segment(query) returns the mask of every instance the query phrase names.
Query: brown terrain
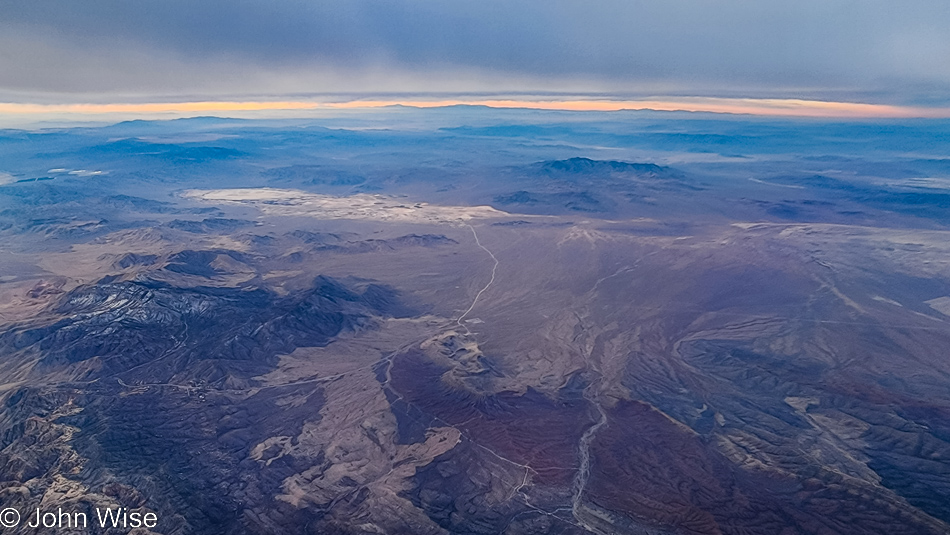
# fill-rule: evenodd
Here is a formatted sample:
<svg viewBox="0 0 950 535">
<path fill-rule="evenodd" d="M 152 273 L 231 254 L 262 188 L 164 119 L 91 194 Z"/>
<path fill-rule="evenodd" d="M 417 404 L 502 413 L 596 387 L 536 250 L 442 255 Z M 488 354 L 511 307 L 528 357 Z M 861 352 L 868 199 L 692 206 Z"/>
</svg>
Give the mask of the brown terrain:
<svg viewBox="0 0 950 535">
<path fill-rule="evenodd" d="M 35 259 L 55 276 L 9 291 L 4 300 L 5 446 L 1 453 L 4 503 L 117 504 L 160 512 L 162 533 L 198 532 L 222 525 L 225 532 L 479 533 L 947 533 L 950 519 L 950 394 L 947 389 L 950 318 L 929 302 L 950 291 L 950 234 L 814 224 L 722 224 L 671 237 L 637 231 L 647 223 L 497 215 L 466 221 L 380 223 L 373 216 L 344 221 L 297 213 L 258 215 L 256 228 L 191 235 L 169 227 L 119 232 Z"/>
<path fill-rule="evenodd" d="M 895 130 L 863 124 L 656 118 L 649 114 L 572 115 L 462 109 L 353 116 L 354 129 L 307 124 L 202 119 L 0 134 L 0 155 L 16 180 L 0 186 L 0 507 L 93 513 L 97 507 L 121 507 L 159 517 L 151 533 L 185 534 L 933 535 L 950 533 L 950 197 L 939 178 L 950 168 L 938 154 L 941 127 L 921 123 Z M 406 129 L 363 129 L 368 125 L 401 124 L 388 114 L 419 120 Z M 21 524 L 9 533 L 46 533 Z M 91 526 L 82 533 L 128 533 Z"/>
</svg>

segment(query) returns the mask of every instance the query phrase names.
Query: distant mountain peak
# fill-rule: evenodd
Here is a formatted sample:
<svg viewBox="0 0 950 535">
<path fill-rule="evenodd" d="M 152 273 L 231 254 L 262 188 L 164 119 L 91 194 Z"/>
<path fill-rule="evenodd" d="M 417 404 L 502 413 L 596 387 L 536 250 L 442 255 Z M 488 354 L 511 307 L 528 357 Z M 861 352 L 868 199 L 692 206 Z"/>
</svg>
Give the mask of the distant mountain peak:
<svg viewBox="0 0 950 535">
<path fill-rule="evenodd" d="M 644 174 L 650 173 L 657 174 L 668 172 L 669 168 L 650 163 L 635 163 L 611 160 L 595 160 L 584 157 L 573 157 L 565 160 L 556 160 L 541 162 L 541 166 L 544 171 L 551 173 L 581 173 L 604 172 L 614 172 Z"/>
</svg>

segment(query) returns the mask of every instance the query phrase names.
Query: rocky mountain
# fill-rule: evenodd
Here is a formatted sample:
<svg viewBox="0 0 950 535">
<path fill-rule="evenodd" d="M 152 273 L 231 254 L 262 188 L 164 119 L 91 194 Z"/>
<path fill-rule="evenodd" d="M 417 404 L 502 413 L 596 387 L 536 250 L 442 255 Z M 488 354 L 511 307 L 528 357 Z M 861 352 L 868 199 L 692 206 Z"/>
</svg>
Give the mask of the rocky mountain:
<svg viewBox="0 0 950 535">
<path fill-rule="evenodd" d="M 628 113 L 590 114 L 457 107 L 431 110 L 395 109 L 294 121 L 199 119 L 0 132 L 0 393 L 0 510 L 13 508 L 24 517 L 9 533 L 46 533 L 27 522 L 36 510 L 95 516 L 103 507 L 157 516 L 149 529 L 61 529 L 62 533 L 248 534 L 933 535 L 950 533 L 950 239 L 945 122 L 886 125 Z"/>
</svg>

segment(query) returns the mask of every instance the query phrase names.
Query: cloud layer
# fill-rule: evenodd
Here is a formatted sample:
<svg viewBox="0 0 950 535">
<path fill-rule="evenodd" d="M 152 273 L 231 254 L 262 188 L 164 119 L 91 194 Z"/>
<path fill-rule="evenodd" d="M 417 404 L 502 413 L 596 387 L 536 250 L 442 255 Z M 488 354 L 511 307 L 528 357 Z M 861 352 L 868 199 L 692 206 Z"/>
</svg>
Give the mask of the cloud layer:
<svg viewBox="0 0 950 535">
<path fill-rule="evenodd" d="M 6 101 L 109 101 L 139 98 L 216 98 L 240 95 L 279 96 L 316 93 L 489 92 L 530 92 L 607 93 L 624 96 L 658 95 L 809 98 L 943 106 L 950 101 L 950 2 L 943 0 L 800 0 L 792 3 L 755 0 L 670 0 L 645 2 L 634 0 L 547 1 L 349 0 L 344 2 L 232 0 L 133 2 L 122 0 L 50 1 L 46 0 L 7 0 L 0 4 L 0 94 Z"/>
</svg>

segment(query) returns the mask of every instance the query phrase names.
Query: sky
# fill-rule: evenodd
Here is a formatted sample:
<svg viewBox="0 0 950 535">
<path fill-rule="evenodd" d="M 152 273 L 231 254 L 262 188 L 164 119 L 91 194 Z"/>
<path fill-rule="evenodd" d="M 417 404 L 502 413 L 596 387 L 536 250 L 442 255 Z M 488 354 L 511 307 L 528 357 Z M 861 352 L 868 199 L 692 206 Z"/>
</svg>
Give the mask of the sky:
<svg viewBox="0 0 950 535">
<path fill-rule="evenodd" d="M 194 102 L 315 102 L 494 101 L 605 100 L 623 101 L 699 102 L 703 99 L 857 103 L 913 109 L 950 108 L 950 3 L 946 0 L 779 0 L 586 0 L 481 0 L 474 2 L 439 0 L 269 0 L 141 0 L 3 0 L 0 4 L 0 103 L 37 105 Z"/>
</svg>

